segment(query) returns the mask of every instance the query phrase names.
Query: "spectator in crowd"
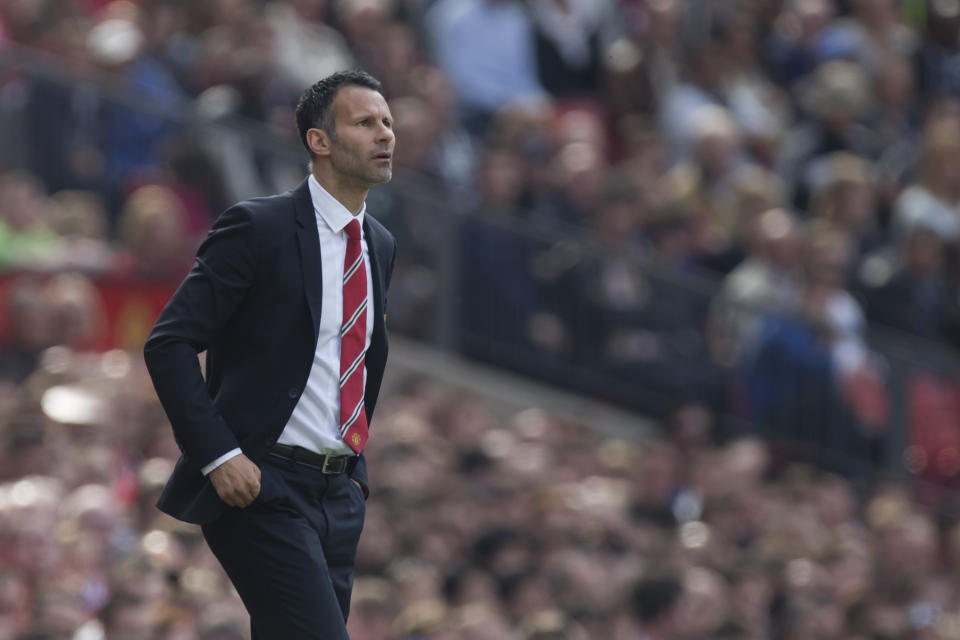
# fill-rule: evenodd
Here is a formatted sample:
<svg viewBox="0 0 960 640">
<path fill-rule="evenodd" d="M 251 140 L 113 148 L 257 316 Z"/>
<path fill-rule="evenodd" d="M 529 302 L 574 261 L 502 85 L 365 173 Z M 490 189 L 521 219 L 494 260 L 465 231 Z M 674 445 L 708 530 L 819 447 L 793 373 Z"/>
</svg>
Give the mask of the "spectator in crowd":
<svg viewBox="0 0 960 640">
<path fill-rule="evenodd" d="M 878 211 L 876 179 L 872 165 L 861 157 L 847 152 L 837 152 L 826 157 L 820 167 L 822 174 L 813 177 L 813 189 L 809 212 L 811 217 L 821 219 L 847 233 L 853 244 L 854 271 L 862 258 L 885 245 L 886 238 L 881 232 Z"/>
<path fill-rule="evenodd" d="M 441 70 L 428 65 L 420 65 L 412 71 L 413 96 L 422 99 L 424 107 L 427 111 L 427 118 L 435 129 L 435 137 L 430 153 L 432 154 L 433 172 L 442 177 L 449 187 L 462 193 L 467 191 L 471 182 L 475 159 L 476 143 L 461 125 L 458 116 L 457 99 L 451 82 Z"/>
<path fill-rule="evenodd" d="M 799 209 L 807 209 L 817 175 L 822 175 L 821 163 L 833 152 L 846 151 L 873 160 L 880 151 L 875 132 L 865 125 L 872 103 L 871 88 L 866 74 L 862 68 L 847 60 L 836 60 L 819 65 L 813 72 L 807 84 L 801 89 L 802 103 L 806 116 L 802 124 L 793 130 L 781 149 L 781 171 L 788 180 L 793 204 Z"/>
<path fill-rule="evenodd" d="M 723 208 L 719 210 L 718 223 L 714 227 L 719 233 L 713 236 L 712 255 L 699 258 L 701 266 L 716 274 L 728 274 L 740 264 L 754 250 L 756 243 L 757 219 L 766 211 L 783 207 L 785 203 L 783 184 L 779 176 L 757 165 L 747 165 L 741 167 L 731 176 L 730 193 L 722 203 Z"/>
<path fill-rule="evenodd" d="M 713 34 L 695 33 L 679 34 L 686 38 L 683 53 L 685 75 L 662 98 L 658 105 L 659 127 L 668 146 L 671 162 L 676 163 L 689 159 L 693 151 L 691 133 L 688 124 L 694 112 L 705 106 L 725 106 L 725 94 L 731 74 L 731 63 L 722 53 L 721 45 Z"/>
<path fill-rule="evenodd" d="M 695 229 L 693 252 L 699 261 L 706 263 L 729 248 L 730 238 L 738 213 L 733 208 L 736 175 L 742 164 L 740 133 L 728 110 L 708 104 L 690 114 L 690 140 L 692 152 L 690 159 L 675 166 L 662 177 L 664 191 L 685 191 L 696 219 L 692 221 Z"/>
<path fill-rule="evenodd" d="M 0 376 L 4 381 L 20 384 L 36 369 L 41 352 L 54 344 L 53 337 L 54 329 L 48 303 L 40 279 L 23 277 L 12 282 L 6 301 L 7 307 L 5 316 L 8 318 L 7 335 L 0 357 Z"/>
<path fill-rule="evenodd" d="M 823 32 L 820 37 L 821 58 L 843 58 L 855 60 L 870 74 L 880 69 L 888 53 L 894 52 L 899 58 L 908 59 L 915 53 L 918 43 L 916 34 L 904 21 L 895 4 L 887 0 L 851 0 L 850 5 L 851 15 L 834 21 Z"/>
<path fill-rule="evenodd" d="M 711 324 L 714 354 L 719 362 L 731 365 L 742 363 L 745 357 L 750 357 L 756 346 L 763 317 L 768 314 L 792 313 L 799 305 L 801 282 L 800 277 L 802 232 L 793 216 L 783 209 L 770 209 L 756 219 L 751 251 L 743 262 L 727 276 L 713 306 Z"/>
<path fill-rule="evenodd" d="M 109 102 L 104 104 L 101 123 L 104 173 L 121 184 L 138 173 L 156 167 L 161 144 L 175 134 L 176 128 L 170 115 L 182 107 L 187 97 L 173 75 L 169 67 L 155 57 L 156 51 L 151 50 L 139 22 L 140 14 L 131 4 L 129 11 L 117 2 L 110 6 L 116 13 L 109 12 L 89 31 L 88 42 L 91 58 L 98 67 L 110 74 L 130 92 L 153 107 L 155 111 L 150 114 L 132 106 Z"/>
<path fill-rule="evenodd" d="M 960 18 L 952 6 L 945 5 L 931 5 L 926 20 L 926 28 L 923 34 L 924 38 L 919 57 L 920 79 L 921 87 L 928 93 L 933 94 L 956 95 L 960 86 L 957 79 L 951 71 L 951 67 L 955 62 L 960 51 L 957 38 L 960 33 Z"/>
<path fill-rule="evenodd" d="M 405 24 L 391 19 L 395 3 L 391 0 L 346 0 L 337 4 L 337 16 L 340 27 L 351 49 L 359 59 L 360 66 L 373 72 L 383 74 L 389 69 L 396 71 L 412 67 L 416 56 L 419 52 L 415 48 L 404 47 L 404 33 L 409 34 Z M 405 82 L 403 77 L 390 80 L 401 85 Z M 397 95 L 391 90 L 385 89 L 389 95 Z M 411 44 L 407 39 L 406 44 Z"/>
<path fill-rule="evenodd" d="M 623 35 L 612 43 L 606 53 L 607 82 L 603 94 L 613 121 L 634 113 L 652 115 L 657 105 L 677 81 L 680 71 L 680 32 L 683 22 L 683 4 L 677 0 L 666 0 L 658 3 L 628 3 L 622 5 Z"/>
<path fill-rule="evenodd" d="M 619 168 L 630 174 L 644 192 L 646 197 L 656 193 L 659 180 L 668 167 L 664 143 L 658 131 L 646 117 L 635 113 L 624 116 L 616 122 L 617 137 L 621 145 L 620 150 L 622 157 Z"/>
<path fill-rule="evenodd" d="M 878 136 L 878 143 L 881 150 L 876 166 L 880 205 L 887 211 L 917 162 L 918 150 L 917 130 L 920 122 L 920 111 L 917 89 L 916 69 L 909 59 L 894 54 L 886 53 L 882 63 L 873 73 L 873 92 L 876 98 L 876 110 L 872 125 Z"/>
<path fill-rule="evenodd" d="M 43 267 L 49 264 L 59 251 L 59 242 L 57 236 L 49 228 L 49 206 L 46 195 L 41 184 L 30 175 L 18 173 L 0 175 L 0 267 L 9 268 L 14 266 L 25 267 Z"/>
<path fill-rule="evenodd" d="M 902 240 L 901 258 L 899 267 L 885 283 L 870 292 L 867 302 L 868 317 L 877 324 L 913 334 L 934 341 L 942 340 L 943 310 L 946 304 L 947 291 L 945 277 L 945 245 L 934 230 L 919 225 Z"/>
<path fill-rule="evenodd" d="M 112 270 L 114 274 L 122 277 L 153 278 L 172 280 L 182 276 L 189 269 L 189 253 L 192 248 L 185 243 L 184 230 L 185 224 L 182 206 L 175 193 L 167 187 L 148 185 L 140 188 L 132 193 L 127 200 L 120 221 L 121 250 L 117 254 Z"/>
<path fill-rule="evenodd" d="M 607 142 L 602 117 L 596 111 L 589 109 L 572 109 L 558 115 L 555 125 L 556 153 L 551 164 L 553 195 L 541 210 L 541 216 L 547 211 L 555 222 L 578 228 L 587 227 L 601 201 L 601 192 L 604 176 L 609 169 L 606 157 Z M 524 137 L 517 141 L 522 144 L 530 138 Z"/>
<path fill-rule="evenodd" d="M 864 317 L 859 305 L 844 287 L 851 254 L 850 236 L 830 225 L 814 224 L 808 232 L 804 277 L 797 306 L 790 315 L 763 317 L 755 359 L 749 366 L 748 376 L 754 415 L 761 423 L 806 447 L 834 452 L 848 473 L 863 459 L 870 461 L 874 453 L 862 426 L 878 429 L 886 418 L 878 370 L 864 342 Z"/>
<path fill-rule="evenodd" d="M 830 25 L 836 14 L 835 3 L 825 0 L 789 0 L 782 4 L 781 10 L 772 24 L 772 30 L 764 46 L 765 58 L 773 69 L 777 81 L 791 89 L 797 81 L 807 76 L 823 61 L 819 47 L 824 29 Z"/>
<path fill-rule="evenodd" d="M 960 195 L 958 188 L 957 160 L 960 155 L 960 118 L 945 116 L 929 122 L 923 132 L 923 140 L 917 180 L 900 194 L 894 205 L 894 230 L 902 234 L 919 224 L 923 224 L 935 230 L 943 242 L 950 243 L 960 238 Z"/>
<path fill-rule="evenodd" d="M 547 97 L 538 80 L 531 22 L 523 6 L 515 0 L 440 0 L 431 9 L 426 19 L 433 52 L 454 84 L 460 101 L 461 116 L 465 125 L 474 135 L 483 132 L 494 113 L 507 106 L 541 104 Z"/>
<path fill-rule="evenodd" d="M 718 41 L 721 47 L 721 54 L 731 62 L 730 78 L 725 91 L 725 101 L 740 130 L 744 146 L 750 153 L 754 161 L 769 169 L 775 168 L 778 154 L 791 112 L 788 95 L 767 76 L 759 62 L 763 59 L 758 53 L 760 42 L 759 26 L 760 15 L 734 3 L 725 6 L 721 3 L 717 6 L 715 18 Z"/>
<path fill-rule="evenodd" d="M 329 25 L 331 9 L 329 0 L 282 0 L 267 4 L 266 17 L 271 30 L 274 46 L 275 68 L 285 74 L 294 86 L 308 86 L 314 82 L 316 77 L 323 77 L 355 66 L 354 56 L 342 35 Z"/>
<path fill-rule="evenodd" d="M 830 351 L 833 364 L 841 377 L 853 374 L 866 365 L 866 349 L 863 343 L 864 320 L 862 312 L 854 298 L 845 289 L 846 275 L 853 252 L 850 235 L 837 227 L 816 224 L 811 226 L 808 237 L 809 249 L 807 256 L 805 289 L 802 301 L 802 312 L 811 323 L 816 333 L 820 333 Z"/>
<path fill-rule="evenodd" d="M 100 273 L 109 261 L 113 250 L 109 237 L 109 223 L 103 199 L 94 192 L 74 190 L 63 190 L 52 195 L 50 200 L 49 227 L 62 240 L 61 256 L 63 265 L 89 273 Z"/>
<path fill-rule="evenodd" d="M 601 88 L 604 70 L 603 59 L 610 46 L 619 36 L 619 22 L 617 18 L 616 4 L 610 0 L 591 2 L 583 0 L 535 0 L 528 5 L 534 29 L 534 37 L 538 75 L 542 86 L 553 96 L 559 98 L 588 98 Z"/>
<path fill-rule="evenodd" d="M 465 350 L 478 355 L 492 348 L 522 349 L 531 347 L 535 340 L 559 341 L 559 336 L 536 335 L 535 321 L 542 309 L 541 294 L 532 276 L 530 264 L 534 257 L 536 242 L 511 232 L 507 225 L 519 215 L 518 204 L 523 188 L 522 162 L 509 148 L 488 148 L 478 168 L 481 192 L 476 214 L 463 223 L 459 234 L 460 290 L 472 292 L 461 300 L 460 314 Z M 486 346 L 470 347 L 474 339 Z"/>
</svg>

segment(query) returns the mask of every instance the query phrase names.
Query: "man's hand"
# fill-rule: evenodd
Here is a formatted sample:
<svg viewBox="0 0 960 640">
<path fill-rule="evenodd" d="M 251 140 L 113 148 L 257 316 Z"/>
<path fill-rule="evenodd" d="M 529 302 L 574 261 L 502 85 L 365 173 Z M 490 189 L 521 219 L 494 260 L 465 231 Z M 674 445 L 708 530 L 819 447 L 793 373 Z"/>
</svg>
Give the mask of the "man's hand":
<svg viewBox="0 0 960 640">
<path fill-rule="evenodd" d="M 259 467 L 244 455 L 240 454 L 228 460 L 207 475 L 221 500 L 230 506 L 243 508 L 249 505 L 259 495 L 261 474 Z"/>
</svg>

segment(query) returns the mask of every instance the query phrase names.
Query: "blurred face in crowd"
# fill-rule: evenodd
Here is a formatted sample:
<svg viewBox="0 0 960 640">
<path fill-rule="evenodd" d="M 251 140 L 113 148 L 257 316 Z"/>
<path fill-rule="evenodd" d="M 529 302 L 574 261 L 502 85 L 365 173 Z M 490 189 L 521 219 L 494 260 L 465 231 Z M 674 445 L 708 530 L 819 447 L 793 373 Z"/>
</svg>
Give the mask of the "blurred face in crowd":
<svg viewBox="0 0 960 640">
<path fill-rule="evenodd" d="M 42 223 L 45 216 L 45 206 L 44 197 L 38 184 L 32 179 L 25 176 L 11 175 L 0 181 L 0 217 L 13 229 L 19 231 L 30 229 Z"/>
<path fill-rule="evenodd" d="M 25 281 L 17 286 L 9 302 L 9 307 L 7 311 L 13 339 L 19 347 L 30 353 L 36 353 L 50 345 L 54 334 L 51 315 L 49 311 L 49 303 L 39 284 Z"/>
<path fill-rule="evenodd" d="M 810 283 L 829 288 L 843 288 L 846 278 L 847 270 L 851 257 L 851 249 L 848 237 L 841 233 L 828 232 L 820 237 L 812 239 L 807 258 L 808 262 L 808 274 Z"/>
<path fill-rule="evenodd" d="M 854 11 L 860 20 L 869 26 L 877 26 L 888 24 L 896 18 L 895 0 L 854 0 L 851 4 Z"/>
<path fill-rule="evenodd" d="M 683 592 L 680 599 L 678 611 L 678 618 L 683 631 L 692 637 L 700 636 L 707 637 L 721 625 L 729 613 L 728 590 L 726 583 L 720 575 L 709 569 L 695 567 L 690 569 L 684 577 Z"/>
<path fill-rule="evenodd" d="M 395 132 L 403 138 L 404 143 L 396 153 L 396 162 L 400 166 L 424 170 L 430 162 L 434 141 L 434 123 L 431 119 L 430 107 L 420 98 L 406 97 L 391 102 L 396 117 Z"/>
<path fill-rule="evenodd" d="M 480 170 L 480 182 L 485 203 L 500 208 L 509 208 L 516 204 L 523 190 L 523 179 L 524 173 L 521 161 L 514 153 L 506 150 L 489 150 L 486 155 Z"/>
<path fill-rule="evenodd" d="M 289 4 L 293 7 L 304 21 L 316 21 L 321 22 L 327 19 L 329 7 L 329 0 L 288 0 Z"/>
<path fill-rule="evenodd" d="M 0 634 L 13 630 L 24 626 L 30 615 L 30 594 L 23 578 L 13 571 L 0 574 Z"/>
<path fill-rule="evenodd" d="M 949 201 L 956 200 L 958 196 L 960 180 L 960 139 L 951 139 L 947 137 L 939 137 L 926 147 L 921 180 L 935 195 Z"/>
<path fill-rule="evenodd" d="M 871 184 L 866 182 L 857 182 L 852 181 L 836 186 L 833 195 L 835 199 L 833 209 L 834 214 L 843 226 L 855 232 L 862 231 L 870 228 L 875 223 L 875 195 Z"/>
<path fill-rule="evenodd" d="M 175 263 L 182 258 L 184 232 L 183 209 L 177 197 L 169 188 L 152 185 L 137 189 L 132 193 L 125 204 L 121 220 L 121 235 L 128 249 L 140 264 L 150 268 L 159 267 L 167 263 Z"/>
<path fill-rule="evenodd" d="M 334 116 L 334 131 L 328 134 L 327 156 L 334 172 L 342 182 L 367 188 L 373 185 L 388 182 L 392 176 L 392 160 L 395 141 L 392 113 L 384 97 L 377 91 L 362 86 L 345 86 L 338 91 L 330 107 Z"/>
<path fill-rule="evenodd" d="M 622 245 L 629 242 L 637 220 L 637 208 L 634 203 L 618 200 L 607 203 L 599 214 L 597 222 L 600 236 L 607 245 Z"/>
<path fill-rule="evenodd" d="M 723 36 L 723 41 L 728 55 L 741 64 L 750 64 L 756 57 L 755 45 L 756 41 L 756 26 L 751 15 L 744 12 L 736 15 L 730 21 Z"/>
<path fill-rule="evenodd" d="M 457 104 L 456 94 L 450 81 L 442 71 L 423 64 L 412 72 L 412 79 L 415 85 L 417 93 L 424 101 L 429 111 L 429 116 L 435 127 L 442 130 L 449 126 L 455 119 Z M 404 147 L 407 141 L 404 137 Z"/>
<path fill-rule="evenodd" d="M 932 230 L 920 228 L 913 231 L 907 239 L 906 256 L 907 269 L 913 273 L 922 276 L 935 276 L 940 272 L 944 262 L 944 245 L 938 235 Z"/>
<path fill-rule="evenodd" d="M 771 209 L 761 215 L 757 221 L 757 228 L 756 235 L 759 246 L 770 263 L 782 270 L 791 270 L 799 267 L 800 257 L 799 236 L 796 224 L 788 213 L 780 209 Z"/>
<path fill-rule="evenodd" d="M 780 20 L 778 26 L 789 33 L 796 27 L 801 38 L 808 38 L 816 34 L 828 24 L 832 18 L 834 13 L 833 3 L 828 0 L 794 0 L 791 4 L 792 11 L 789 20 Z"/>
<path fill-rule="evenodd" d="M 891 55 L 884 58 L 883 65 L 878 71 L 875 84 L 875 92 L 880 102 L 889 108 L 904 111 L 911 107 L 916 97 L 916 81 L 914 69 L 909 61 L 902 56 Z"/>
<path fill-rule="evenodd" d="M 731 168 L 738 153 L 739 140 L 733 131 L 719 131 L 703 137 L 696 142 L 696 155 L 698 163 L 707 178 L 718 179 L 726 175 Z"/>
<path fill-rule="evenodd" d="M 580 210 L 585 212 L 596 206 L 600 188 L 607 168 L 604 161 L 602 148 L 597 144 L 585 141 L 568 143 L 558 154 L 559 172 L 565 179 L 563 187 L 567 200 Z"/>
<path fill-rule="evenodd" d="M 688 72 L 694 83 L 711 92 L 719 92 L 728 78 L 730 70 L 730 61 L 726 58 L 723 50 L 715 41 L 700 44 L 701 48 L 692 54 L 688 62 Z"/>
</svg>

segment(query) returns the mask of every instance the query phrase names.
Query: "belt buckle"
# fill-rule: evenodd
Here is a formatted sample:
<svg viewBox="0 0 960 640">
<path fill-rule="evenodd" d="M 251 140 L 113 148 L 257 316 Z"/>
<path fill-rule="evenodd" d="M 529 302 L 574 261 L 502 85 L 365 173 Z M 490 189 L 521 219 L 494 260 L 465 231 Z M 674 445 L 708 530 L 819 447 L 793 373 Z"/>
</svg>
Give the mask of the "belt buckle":
<svg viewBox="0 0 960 640">
<path fill-rule="evenodd" d="M 328 475 L 335 475 L 343 473 L 346 469 L 347 463 L 347 458 L 344 456 L 326 456 L 323 463 L 321 470 L 322 473 Z"/>
</svg>

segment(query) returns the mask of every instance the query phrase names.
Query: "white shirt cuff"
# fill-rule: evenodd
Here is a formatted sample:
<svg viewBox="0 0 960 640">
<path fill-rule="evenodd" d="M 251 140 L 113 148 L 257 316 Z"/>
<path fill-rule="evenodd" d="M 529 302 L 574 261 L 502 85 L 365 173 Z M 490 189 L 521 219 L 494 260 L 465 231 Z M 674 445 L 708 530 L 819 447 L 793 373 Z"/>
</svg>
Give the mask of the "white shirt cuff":
<svg viewBox="0 0 960 640">
<path fill-rule="evenodd" d="M 224 463 L 242 453 L 241 448 L 236 448 L 217 458 L 205 466 L 201 468 L 201 472 L 205 476 Z"/>
</svg>

